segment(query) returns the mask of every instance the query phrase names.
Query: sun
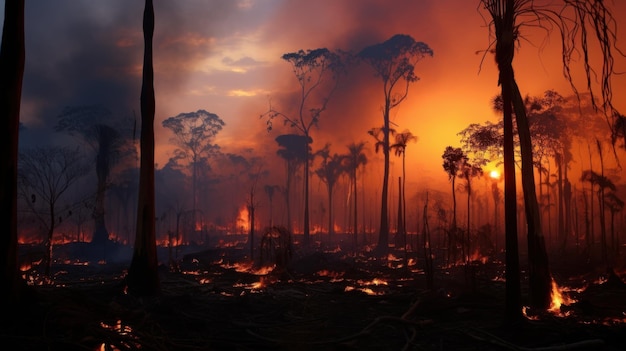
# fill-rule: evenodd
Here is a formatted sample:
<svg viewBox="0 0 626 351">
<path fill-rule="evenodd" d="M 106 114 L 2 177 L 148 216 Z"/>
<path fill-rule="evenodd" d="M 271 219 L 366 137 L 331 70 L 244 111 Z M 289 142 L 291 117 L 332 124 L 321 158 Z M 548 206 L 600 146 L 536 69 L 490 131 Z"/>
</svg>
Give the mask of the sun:
<svg viewBox="0 0 626 351">
<path fill-rule="evenodd" d="M 500 177 L 500 173 L 499 171 L 494 169 L 495 170 L 490 171 L 489 176 L 493 179 L 499 179 Z"/>
</svg>

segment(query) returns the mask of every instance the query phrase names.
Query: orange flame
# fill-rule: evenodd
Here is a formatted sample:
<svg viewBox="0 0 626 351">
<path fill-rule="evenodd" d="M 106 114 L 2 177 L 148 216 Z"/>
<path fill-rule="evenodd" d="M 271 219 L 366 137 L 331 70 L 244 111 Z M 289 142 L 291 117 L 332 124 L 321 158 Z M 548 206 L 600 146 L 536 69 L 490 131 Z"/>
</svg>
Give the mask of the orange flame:
<svg viewBox="0 0 626 351">
<path fill-rule="evenodd" d="M 561 305 L 569 305 L 576 302 L 576 301 L 563 293 L 564 289 L 558 286 L 554 279 L 552 279 L 551 303 L 548 311 L 560 315 L 561 313 Z"/>
</svg>

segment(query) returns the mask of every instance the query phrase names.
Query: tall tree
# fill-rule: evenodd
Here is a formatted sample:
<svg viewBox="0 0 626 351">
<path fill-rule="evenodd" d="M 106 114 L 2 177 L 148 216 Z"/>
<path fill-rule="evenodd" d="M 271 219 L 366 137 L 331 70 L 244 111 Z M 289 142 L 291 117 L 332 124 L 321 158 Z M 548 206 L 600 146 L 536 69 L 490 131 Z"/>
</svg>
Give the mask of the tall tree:
<svg viewBox="0 0 626 351">
<path fill-rule="evenodd" d="M 596 71 L 590 62 L 589 48 L 594 40 L 593 47 L 599 46 L 601 71 L 600 88 L 602 94 L 601 105 L 607 113 L 607 119 L 617 114 L 612 102 L 612 85 L 611 78 L 614 73 L 613 56 L 616 41 L 615 22 L 610 10 L 602 0 L 565 0 L 561 3 L 539 4 L 532 0 L 479 0 L 489 15 L 496 61 L 499 72 L 498 83 L 501 87 L 504 111 L 505 135 L 505 149 L 512 138 L 507 126 L 512 111 L 508 111 L 511 107 L 515 110 L 522 160 L 522 184 L 528 231 L 530 302 L 531 308 L 548 309 L 551 298 L 551 280 L 544 238 L 541 230 L 539 213 L 534 184 L 532 149 L 530 133 L 522 96 L 516 82 L 512 63 L 518 41 L 523 35 L 520 30 L 525 27 L 541 27 L 549 33 L 556 29 L 561 36 L 564 73 L 577 95 L 578 91 L 571 74 L 572 64 L 581 52 L 586 81 L 586 89 L 590 92 L 593 105 L 598 106 L 594 85 Z M 514 172 L 513 159 L 507 156 L 505 151 L 505 183 L 512 180 L 506 173 Z M 517 304 L 514 308 L 519 310 L 522 306 Z M 508 315 L 513 319 L 519 316 Z M 596 36 L 588 36 L 592 32 Z M 505 189 L 505 204 L 507 195 Z"/>
<path fill-rule="evenodd" d="M 345 171 L 344 162 L 345 156 L 337 154 L 330 155 L 329 145 L 327 144 L 321 153 L 323 158 L 319 168 L 315 169 L 315 173 L 322 182 L 326 184 L 328 193 L 328 223 L 329 245 L 332 243 L 334 232 L 333 207 L 333 193 L 334 187 L 338 179 Z"/>
<path fill-rule="evenodd" d="M 199 110 L 194 112 L 184 113 L 165 119 L 162 123 L 163 127 L 170 129 L 175 135 L 172 141 L 179 147 L 175 152 L 175 156 L 176 160 L 188 160 L 191 167 L 192 179 L 192 222 L 195 227 L 196 224 L 196 216 L 198 195 L 197 190 L 198 175 L 201 164 L 218 151 L 219 149 L 216 144 L 212 144 L 215 137 L 223 128 L 225 124 L 223 120 L 217 115 L 203 110 Z"/>
<path fill-rule="evenodd" d="M 276 137 L 279 148 L 276 154 L 285 160 L 287 175 L 285 179 L 285 204 L 287 208 L 287 228 L 291 234 L 293 231 L 293 224 L 291 221 L 291 184 L 293 180 L 292 178 L 303 164 L 308 162 L 307 159 L 311 153 L 310 146 L 312 140 L 303 135 L 297 134 L 284 134 Z M 306 148 L 307 152 L 303 152 Z"/>
<path fill-rule="evenodd" d="M 156 247 L 155 216 L 154 144 L 155 142 L 154 133 L 155 100 L 153 62 L 153 51 L 154 15 L 153 0 L 146 0 L 143 16 L 144 49 L 142 86 L 140 98 L 141 110 L 141 127 L 140 146 L 141 154 L 136 233 L 133 255 L 126 280 L 129 293 L 139 296 L 152 296 L 160 293 L 160 282 L 158 272 L 158 260 Z"/>
<path fill-rule="evenodd" d="M 401 188 L 402 208 L 397 209 L 402 216 L 402 219 L 399 224 L 402 228 L 399 231 L 403 237 L 404 247 L 406 251 L 406 243 L 407 245 L 406 236 L 406 191 L 405 193 L 406 185 L 406 149 L 409 142 L 412 141 L 417 142 L 418 138 L 414 135 L 408 130 L 404 130 L 404 131 L 395 135 L 395 143 L 389 147 L 395 151 L 395 156 L 402 156 L 402 184 Z"/>
<path fill-rule="evenodd" d="M 357 57 L 370 66 L 375 72 L 375 76 L 382 80 L 384 101 L 383 106 L 382 148 L 384 155 L 384 169 L 381 196 L 380 228 L 377 249 L 379 253 L 385 255 L 388 251 L 389 224 L 388 211 L 388 195 L 390 152 L 390 111 L 401 103 L 407 98 L 410 84 L 416 82 L 418 78 L 415 73 L 415 66 L 422 58 L 433 55 L 432 49 L 425 43 L 415 41 L 411 36 L 403 34 L 396 34 L 386 41 L 366 47 L 358 53 Z"/>
<path fill-rule="evenodd" d="M 106 195 L 110 181 L 112 167 L 124 156 L 129 156 L 124 152 L 131 149 L 124 147 L 131 143 L 130 126 L 123 125 L 126 120 L 112 118 L 110 109 L 100 106 L 95 105 L 91 106 L 77 106 L 64 108 L 58 117 L 57 123 L 55 127 L 56 131 L 63 131 L 80 139 L 95 153 L 95 168 L 97 180 L 96 187 L 96 196 L 93 217 L 95 223 L 92 243 L 100 246 L 105 245 L 109 238 L 109 233 L 106 225 L 105 216 Z"/>
<path fill-rule="evenodd" d="M 453 216 L 448 235 L 448 261 L 451 255 L 454 260 L 456 259 L 456 247 L 458 239 L 457 212 L 456 187 L 456 179 L 469 161 L 468 157 L 461 148 L 455 148 L 451 146 L 447 146 L 442 156 L 443 162 L 443 168 L 448 176 L 452 186 L 453 210 Z M 465 252 L 463 250 L 463 256 L 465 256 Z M 466 247 L 462 244 L 462 248 Z"/>
<path fill-rule="evenodd" d="M 353 215 L 353 248 L 356 253 L 357 247 L 358 220 L 357 183 L 357 172 L 359 168 L 367 163 L 367 157 L 364 152 L 365 142 L 360 142 L 358 143 L 352 143 L 348 145 L 348 154 L 346 160 L 347 164 L 346 168 L 350 175 L 354 202 Z"/>
<path fill-rule="evenodd" d="M 268 130 L 272 130 L 274 118 L 281 118 L 285 124 L 297 129 L 306 139 L 311 139 L 311 129 L 318 126 L 319 119 L 325 110 L 339 82 L 339 77 L 344 68 L 341 55 L 326 48 L 301 50 L 284 54 L 281 58 L 290 63 L 299 86 L 298 99 L 298 108 L 296 112 L 292 113 L 278 111 L 271 106 L 268 111 L 261 115 L 261 119 L 266 117 Z M 304 206 L 303 243 L 305 247 L 309 247 L 310 233 L 309 206 L 309 169 L 310 151 L 308 145 L 303 145 L 305 154 L 304 173 Z"/>
<path fill-rule="evenodd" d="M 24 24 L 24 0 L 5 1 L 4 18 L 2 41 L 0 49 L 0 113 L 2 137 L 0 137 L 0 201 L 1 211 L 6 217 L 0 238 L 0 279 L 1 289 L 5 297 L 4 302 L 6 306 L 12 307 L 25 296 L 22 293 L 26 285 L 20 274 L 17 264 L 17 246 L 18 241 L 17 226 L 17 182 L 18 148 L 20 109 L 25 57 Z"/>
<path fill-rule="evenodd" d="M 277 185 L 269 185 L 269 184 L 264 186 L 264 190 L 267 196 L 268 196 L 269 204 L 269 227 L 273 227 L 273 199 L 275 192 L 281 188 Z"/>
<path fill-rule="evenodd" d="M 71 215 L 71 210 L 67 213 L 59 213 L 62 197 L 74 183 L 88 171 L 84 163 L 78 148 L 74 149 L 67 147 L 38 147 L 25 150 L 19 155 L 19 182 L 20 194 L 24 202 L 36 219 L 46 231 L 44 239 L 44 245 L 46 249 L 44 274 L 49 277 L 51 264 L 53 235 L 55 229 L 63 220 L 67 216 Z M 71 208 L 70 203 L 66 201 L 65 208 Z"/>
</svg>

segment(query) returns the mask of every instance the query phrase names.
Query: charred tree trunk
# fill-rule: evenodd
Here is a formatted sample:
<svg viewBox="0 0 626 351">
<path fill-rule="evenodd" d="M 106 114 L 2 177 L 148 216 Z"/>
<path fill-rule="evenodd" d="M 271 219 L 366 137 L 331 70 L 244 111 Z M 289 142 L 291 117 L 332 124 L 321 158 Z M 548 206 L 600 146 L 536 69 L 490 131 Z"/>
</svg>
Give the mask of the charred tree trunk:
<svg viewBox="0 0 626 351">
<path fill-rule="evenodd" d="M 511 87 L 514 79 L 512 64 L 514 53 L 515 33 L 514 4 L 514 0 L 507 0 L 506 3 L 498 5 L 498 9 L 494 13 L 494 21 L 496 33 L 496 61 L 499 71 L 499 82 L 503 104 L 503 128 L 504 136 L 503 147 L 504 169 L 504 191 L 505 223 L 506 271 L 505 275 L 506 281 L 505 312 L 506 320 L 510 323 L 514 323 L 522 319 L 521 290 L 519 266 L 517 227 L 517 207 L 514 150 L 513 130 L 512 91 Z"/>
<path fill-rule="evenodd" d="M 135 243 L 133 255 L 127 278 L 127 285 L 130 293 L 140 296 L 151 296 L 160 293 L 160 283 L 158 273 L 158 264 L 156 248 L 155 219 L 154 162 L 154 127 L 155 105 L 152 47 L 152 41 L 154 29 L 154 12 L 152 0 L 146 0 L 143 18 L 144 46 L 143 78 L 141 94 L 141 111 L 142 123 L 140 143 L 141 155 L 137 225 Z"/>
<path fill-rule="evenodd" d="M 515 113 L 520 144 L 522 182 L 527 228 L 529 279 L 530 307 L 545 310 L 549 308 L 551 302 L 552 280 L 549 267 L 544 235 L 541 227 L 540 212 L 537 200 L 533 168 L 532 144 L 527 116 L 523 100 L 513 75 L 513 70 L 511 67 L 511 85 L 513 96 L 513 106 Z"/>
<path fill-rule="evenodd" d="M 390 125 L 389 112 L 390 106 L 389 97 L 386 96 L 386 100 L 384 112 L 383 148 L 384 160 L 383 185 L 382 184 L 381 199 L 380 226 L 377 248 L 379 255 L 386 256 L 388 252 L 389 223 L 388 202 L 388 195 L 390 163 Z"/>
<path fill-rule="evenodd" d="M 3 33 L 0 54 L 0 110 L 1 126 L 0 131 L 4 134 L 0 139 L 0 199 L 1 213 L 9 218 L 3 221 L 4 225 L 0 241 L 0 255 L 1 259 L 0 278 L 1 289 L 4 296 L 3 302 L 10 307 L 14 307 L 15 303 L 24 299 L 23 291 L 27 286 L 21 277 L 17 263 L 17 168 L 20 108 L 25 57 L 24 24 L 24 0 L 5 1 Z"/>
</svg>

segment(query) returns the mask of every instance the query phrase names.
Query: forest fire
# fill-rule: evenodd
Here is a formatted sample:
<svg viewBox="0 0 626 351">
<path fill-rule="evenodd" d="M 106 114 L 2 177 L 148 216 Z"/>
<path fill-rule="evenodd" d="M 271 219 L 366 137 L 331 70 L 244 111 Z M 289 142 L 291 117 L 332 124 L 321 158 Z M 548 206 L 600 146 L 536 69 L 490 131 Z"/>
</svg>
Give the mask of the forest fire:
<svg viewBox="0 0 626 351">
<path fill-rule="evenodd" d="M 551 303 L 548 311 L 560 316 L 566 316 L 570 313 L 563 313 L 561 309 L 562 305 L 570 305 L 576 302 L 576 300 L 568 296 L 568 295 L 564 289 L 558 286 L 558 285 L 554 279 L 552 279 Z"/>
</svg>

